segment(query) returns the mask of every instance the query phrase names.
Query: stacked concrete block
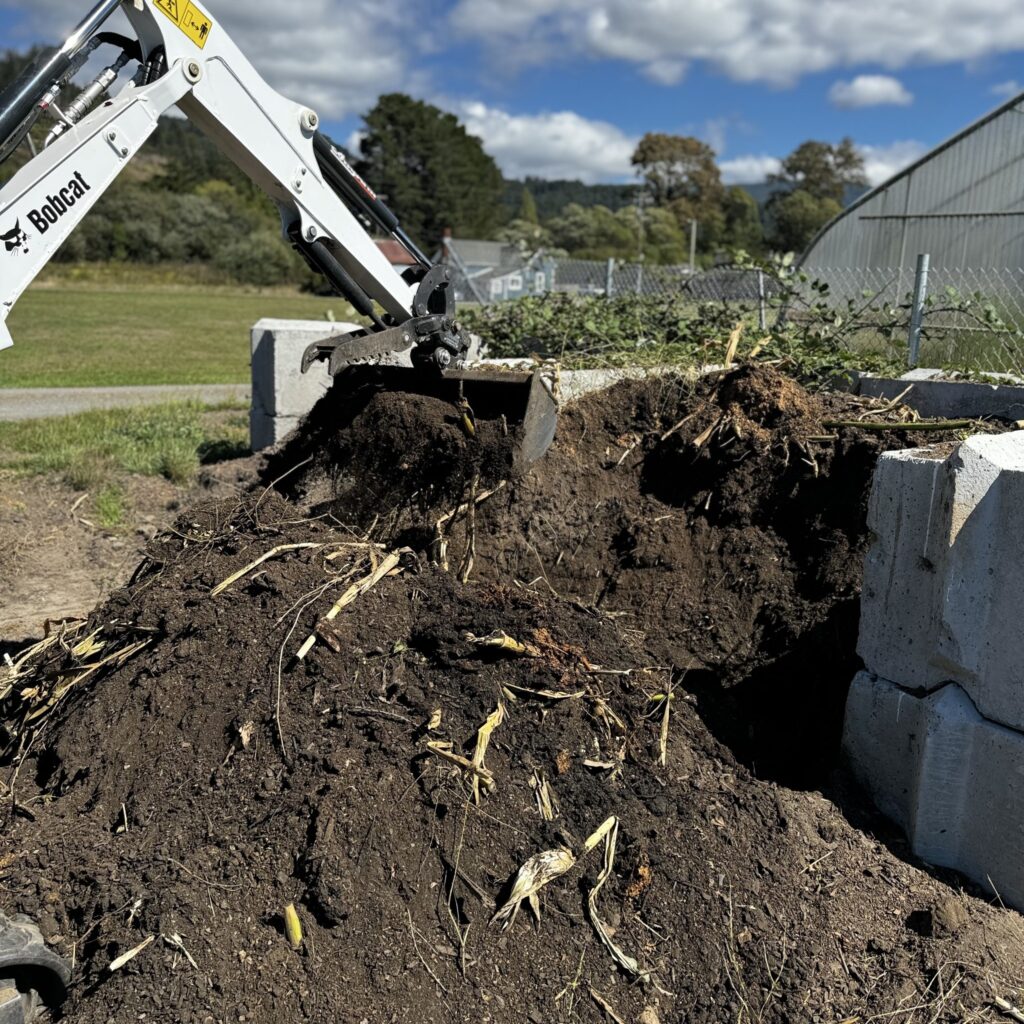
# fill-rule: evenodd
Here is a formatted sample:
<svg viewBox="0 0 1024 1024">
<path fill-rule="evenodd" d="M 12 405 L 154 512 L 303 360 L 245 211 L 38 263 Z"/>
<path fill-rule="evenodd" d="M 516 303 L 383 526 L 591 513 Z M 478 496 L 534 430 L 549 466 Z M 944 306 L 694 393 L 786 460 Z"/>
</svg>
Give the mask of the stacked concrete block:
<svg viewBox="0 0 1024 1024">
<path fill-rule="evenodd" d="M 300 372 L 303 353 L 310 344 L 357 329 L 356 325 L 317 321 L 262 319 L 254 326 L 251 333 L 252 371 L 253 390 L 250 424 L 252 449 L 257 452 L 272 446 L 284 439 L 327 391 L 331 382 L 325 364 L 317 363 L 304 375 Z"/>
<path fill-rule="evenodd" d="M 957 869 L 1014 906 L 1024 909 L 1024 870 L 1020 852 L 1024 837 L 1024 734 L 986 721 L 962 688 L 953 683 L 926 697 L 915 697 L 893 683 L 864 673 L 855 680 L 847 710 L 846 753 L 850 767 L 863 782 L 880 809 L 902 827 L 911 839 L 915 853 L 930 864 Z"/>
<path fill-rule="evenodd" d="M 953 452 L 922 450 L 889 454 L 880 459 L 871 498 L 869 524 L 876 538 L 866 563 L 859 650 L 868 670 L 854 681 L 848 707 L 843 746 L 850 765 L 884 811 L 906 829 L 916 852 L 930 863 L 955 868 L 1024 908 L 1024 859 L 1018 855 L 1024 821 L 1024 432 L 973 437 Z"/>
</svg>

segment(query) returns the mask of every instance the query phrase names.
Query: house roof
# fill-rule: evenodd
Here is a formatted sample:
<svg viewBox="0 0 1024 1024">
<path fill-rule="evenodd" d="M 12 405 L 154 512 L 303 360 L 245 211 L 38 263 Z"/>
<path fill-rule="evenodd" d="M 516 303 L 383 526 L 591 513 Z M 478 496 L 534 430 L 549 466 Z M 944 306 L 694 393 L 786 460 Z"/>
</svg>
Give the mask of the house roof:
<svg viewBox="0 0 1024 1024">
<path fill-rule="evenodd" d="M 403 266 L 416 266 L 417 261 L 399 241 L 391 239 L 386 239 L 375 242 L 379 249 L 392 265 Z"/>
<path fill-rule="evenodd" d="M 452 248 L 466 266 L 480 266 L 513 268 L 523 262 L 516 246 L 503 242 L 454 238 L 446 239 L 446 244 Z"/>
</svg>

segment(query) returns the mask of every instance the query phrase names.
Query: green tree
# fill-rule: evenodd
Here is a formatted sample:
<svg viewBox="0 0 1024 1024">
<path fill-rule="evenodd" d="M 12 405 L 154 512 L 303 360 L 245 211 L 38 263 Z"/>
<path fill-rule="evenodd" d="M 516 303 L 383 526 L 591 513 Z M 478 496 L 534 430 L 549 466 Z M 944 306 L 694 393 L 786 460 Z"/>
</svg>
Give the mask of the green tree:
<svg viewBox="0 0 1024 1024">
<path fill-rule="evenodd" d="M 820 229 L 843 210 L 841 204 L 832 197 L 818 197 L 802 189 L 797 189 L 791 192 L 780 195 L 770 203 L 773 226 L 771 241 L 776 249 L 787 252 L 802 252 Z"/>
<path fill-rule="evenodd" d="M 426 250 L 438 245 L 447 227 L 463 237 L 490 237 L 498 227 L 504 183 L 496 163 L 485 151 L 480 140 L 470 135 L 453 114 L 398 93 L 383 96 L 365 118 L 366 133 L 361 144 L 362 157 L 357 169 L 384 198 L 401 219 L 406 229 Z"/>
<path fill-rule="evenodd" d="M 537 205 L 534 196 L 528 187 L 524 186 L 522 192 L 522 198 L 517 220 L 532 224 L 540 224 Z"/>
<path fill-rule="evenodd" d="M 517 219 L 512 221 L 498 232 L 497 240 L 515 245 L 523 254 L 532 254 L 542 249 L 547 250 L 553 250 L 553 241 L 551 233 L 548 229 L 536 223 L 525 220 Z"/>
<path fill-rule="evenodd" d="M 622 253 L 621 258 L 634 259 L 642 241 L 642 250 L 646 261 L 661 264 L 679 264 L 687 261 L 689 244 L 687 235 L 681 227 L 672 210 L 655 207 L 644 211 L 642 217 L 636 206 L 620 209 L 615 217 L 627 226 L 634 239 L 631 249 Z"/>
<path fill-rule="evenodd" d="M 713 149 L 704 142 L 691 137 L 649 133 L 642 139 L 633 156 L 632 163 L 646 183 L 656 206 L 667 206 L 677 200 L 686 199 L 697 206 L 720 205 L 724 195 L 724 189 Z"/>
<path fill-rule="evenodd" d="M 755 198 L 743 188 L 734 186 L 727 190 L 723 206 L 725 222 L 724 230 L 725 244 L 732 249 L 740 249 L 751 254 L 759 254 L 764 250 L 765 235 L 759 206 Z"/>
<path fill-rule="evenodd" d="M 698 223 L 698 250 L 703 253 L 713 252 L 722 243 L 726 226 L 723 206 L 726 193 L 713 149 L 703 141 L 690 137 L 651 133 L 643 137 L 631 161 L 645 182 L 656 207 L 670 209 L 683 233 L 688 237 L 693 220 Z"/>
<path fill-rule="evenodd" d="M 848 186 L 866 186 L 868 182 L 863 158 L 850 138 L 844 138 L 838 145 L 812 140 L 802 143 L 783 161 L 781 171 L 770 176 L 769 180 L 787 185 L 793 190 L 799 189 L 818 199 L 830 199 L 842 204 Z"/>
<path fill-rule="evenodd" d="M 635 258 L 639 250 L 640 238 L 634 227 L 604 206 L 585 208 L 577 204 L 569 204 L 559 217 L 553 219 L 547 225 L 555 246 L 566 251 L 575 258 L 601 260 L 611 258 Z"/>
</svg>

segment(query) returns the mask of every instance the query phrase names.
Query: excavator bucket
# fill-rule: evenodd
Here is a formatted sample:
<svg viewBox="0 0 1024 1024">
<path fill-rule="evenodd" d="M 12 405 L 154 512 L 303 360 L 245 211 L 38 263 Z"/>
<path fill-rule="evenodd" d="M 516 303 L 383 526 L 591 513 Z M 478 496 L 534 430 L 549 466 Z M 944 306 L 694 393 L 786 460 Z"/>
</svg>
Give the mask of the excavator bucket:
<svg viewBox="0 0 1024 1024">
<path fill-rule="evenodd" d="M 557 404 L 548 385 L 539 371 L 514 371 L 483 367 L 448 371 L 441 376 L 401 367 L 377 367 L 374 374 L 377 384 L 389 391 L 422 395 L 450 402 L 455 410 L 465 402 L 476 422 L 501 421 L 516 440 L 515 466 L 523 470 L 544 456 L 554 440 L 557 424 Z"/>
</svg>

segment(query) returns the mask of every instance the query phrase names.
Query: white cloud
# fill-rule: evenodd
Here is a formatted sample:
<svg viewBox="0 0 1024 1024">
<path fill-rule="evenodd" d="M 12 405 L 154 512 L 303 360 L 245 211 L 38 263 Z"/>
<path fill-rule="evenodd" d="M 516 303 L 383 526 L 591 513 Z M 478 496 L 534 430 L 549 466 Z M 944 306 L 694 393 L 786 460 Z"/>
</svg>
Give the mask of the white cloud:
<svg viewBox="0 0 1024 1024">
<path fill-rule="evenodd" d="M 301 14 L 274 0 L 249 0 L 244 4 L 222 2 L 215 5 L 215 21 L 225 27 L 255 67 L 274 87 L 299 102 L 314 106 L 324 118 L 335 120 L 367 111 L 383 91 L 421 90 L 428 85 L 411 58 L 419 43 L 420 13 L 410 18 L 408 5 L 401 0 L 301 0 Z M 82 17 L 88 6 L 80 0 L 0 0 L 0 9 L 16 10 L 22 19 L 20 32 L 48 40 L 67 33 Z"/>
<path fill-rule="evenodd" d="M 566 52 L 621 60 L 635 64 L 649 76 L 673 83 L 691 61 L 705 61 L 737 80 L 791 84 L 805 74 L 861 64 L 880 65 L 890 70 L 923 63 L 967 62 L 1024 48 L 1024 6 L 1016 0 L 865 0 L 661 0 L 517 0 L 458 0 L 450 19 L 457 32 L 493 43 L 498 59 L 521 63 L 547 61 Z"/>
<path fill-rule="evenodd" d="M 550 178 L 580 179 L 586 182 L 620 179 L 632 175 L 631 158 L 638 141 L 610 123 L 587 119 L 572 111 L 516 115 L 480 102 L 463 102 L 456 111 L 470 133 L 482 139 L 485 147 L 509 178 L 517 178 L 529 175 Z"/>
<path fill-rule="evenodd" d="M 869 181 L 873 186 L 881 184 L 926 154 L 930 148 L 920 141 L 906 140 L 884 145 L 861 145 L 859 149 L 865 160 L 865 170 Z"/>
<path fill-rule="evenodd" d="M 778 173 L 781 169 L 781 160 L 776 157 L 762 154 L 741 156 L 720 162 L 720 167 L 723 179 L 727 184 L 752 184 L 764 182 L 772 174 Z"/>
<path fill-rule="evenodd" d="M 836 81 L 829 91 L 829 99 L 833 105 L 842 109 L 854 109 L 886 105 L 908 106 L 913 103 L 914 98 L 899 79 L 884 75 L 860 75 L 850 81 Z"/>
<path fill-rule="evenodd" d="M 1002 99 L 1009 100 L 1024 92 L 1024 88 L 1017 80 L 1010 80 L 994 85 L 990 90 L 991 94 Z"/>
</svg>

